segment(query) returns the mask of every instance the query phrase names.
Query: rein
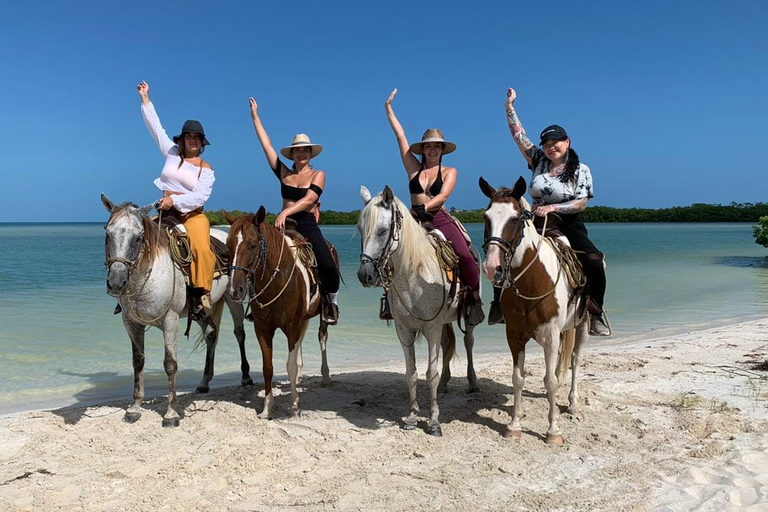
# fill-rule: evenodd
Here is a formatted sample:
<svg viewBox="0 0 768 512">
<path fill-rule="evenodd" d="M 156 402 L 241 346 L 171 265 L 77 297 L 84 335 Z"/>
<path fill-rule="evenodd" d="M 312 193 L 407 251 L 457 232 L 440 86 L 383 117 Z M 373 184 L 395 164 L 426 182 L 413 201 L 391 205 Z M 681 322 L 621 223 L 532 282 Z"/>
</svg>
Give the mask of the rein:
<svg viewBox="0 0 768 512">
<path fill-rule="evenodd" d="M 533 259 L 518 273 L 516 277 L 511 278 L 511 271 L 510 264 L 516 250 L 521 243 L 524 237 L 524 230 L 526 223 L 530 221 L 532 217 L 532 213 L 527 210 L 523 209 L 523 217 L 517 222 L 520 227 L 519 232 L 513 247 L 512 242 L 499 237 L 488 237 L 483 245 L 483 249 L 486 255 L 488 246 L 495 245 L 499 246 L 504 253 L 504 266 L 506 269 L 503 274 L 504 278 L 501 284 L 502 289 L 506 283 L 518 297 L 528 300 L 540 300 L 548 296 L 554 292 L 561 276 L 563 265 L 560 256 L 558 256 L 558 273 L 551 289 L 544 294 L 534 297 L 530 297 L 525 295 L 520 292 L 516 285 L 517 281 L 524 275 L 539 258 L 541 245 L 546 238 L 545 234 L 549 216 L 545 216 L 541 237 L 534 251 L 535 255 Z M 556 253 L 560 252 L 553 246 L 551 241 L 547 241 Z"/>
<path fill-rule="evenodd" d="M 383 289 L 386 294 L 391 286 L 403 306 L 411 317 L 423 322 L 429 322 L 433 320 L 438 316 L 445 306 L 446 301 L 445 292 L 442 296 L 442 303 L 433 316 L 427 319 L 421 317 L 417 315 L 408 307 L 399 291 L 392 280 L 394 276 L 394 270 L 390 262 L 391 255 L 393 254 L 395 249 L 391 249 L 395 242 L 399 242 L 402 228 L 402 214 L 395 206 L 394 201 L 390 208 L 392 212 L 392 220 L 388 239 L 378 259 L 361 252 L 361 264 L 368 261 L 374 264 L 379 274 Z M 445 289 L 445 272 L 440 267 L 439 271 L 441 276 L 443 289 Z"/>
<path fill-rule="evenodd" d="M 282 234 L 282 243 L 277 263 L 267 282 L 257 294 L 255 289 L 253 276 L 261 264 L 262 270 L 260 280 L 264 279 L 266 269 L 268 245 L 260 225 L 258 229 L 260 238 L 259 243 L 261 251 L 260 258 L 256 263 L 254 267 L 249 268 L 233 265 L 230 266 L 230 273 L 239 270 L 245 272 L 248 292 L 248 302 L 253 301 L 262 309 L 272 304 L 284 293 L 291 281 L 297 265 L 297 259 L 295 256 L 291 271 L 283 287 L 273 299 L 263 304 L 258 301 L 258 297 L 262 295 L 275 279 L 280 271 L 280 266 L 286 245 L 286 235 Z"/>
</svg>

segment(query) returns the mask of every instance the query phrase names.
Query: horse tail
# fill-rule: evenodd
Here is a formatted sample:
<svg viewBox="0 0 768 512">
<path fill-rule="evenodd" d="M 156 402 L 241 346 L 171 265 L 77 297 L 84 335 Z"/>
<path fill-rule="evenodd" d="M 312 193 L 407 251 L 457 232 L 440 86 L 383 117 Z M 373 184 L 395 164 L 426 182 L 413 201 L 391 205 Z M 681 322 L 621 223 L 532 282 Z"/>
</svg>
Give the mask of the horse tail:
<svg viewBox="0 0 768 512">
<path fill-rule="evenodd" d="M 455 355 L 456 351 L 456 338 L 452 323 L 447 323 L 443 325 L 442 340 L 441 345 L 443 348 L 444 354 L 444 360 L 450 362 Z"/>
<path fill-rule="evenodd" d="M 561 332 L 560 337 L 560 341 L 556 371 L 558 386 L 562 385 L 567 371 L 571 367 L 573 351 L 575 346 L 576 332 L 574 328 L 571 328 Z"/>
</svg>

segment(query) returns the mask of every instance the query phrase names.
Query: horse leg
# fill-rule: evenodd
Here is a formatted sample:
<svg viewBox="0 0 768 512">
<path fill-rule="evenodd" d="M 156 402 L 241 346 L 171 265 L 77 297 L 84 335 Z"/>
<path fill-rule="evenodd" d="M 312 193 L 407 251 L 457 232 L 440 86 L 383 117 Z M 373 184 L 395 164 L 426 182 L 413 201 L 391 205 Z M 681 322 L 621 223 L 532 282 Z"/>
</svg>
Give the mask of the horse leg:
<svg viewBox="0 0 768 512">
<path fill-rule="evenodd" d="M 563 437 L 557 422 L 559 412 L 556 406 L 556 396 L 559 385 L 557 378 L 557 364 L 558 350 L 560 342 L 560 333 L 553 329 L 554 332 L 550 332 L 544 335 L 542 345 L 544 350 L 545 364 L 545 371 L 544 382 L 549 403 L 549 427 L 546 434 L 545 442 L 548 444 L 563 444 Z"/>
<path fill-rule="evenodd" d="M 213 321 L 212 327 L 210 322 L 206 322 L 203 327 L 205 333 L 206 351 L 205 366 L 202 379 L 196 388 L 196 392 L 203 393 L 208 393 L 210 390 L 210 382 L 213 378 L 214 372 L 215 352 L 220 330 L 221 320 L 224 303 L 221 299 L 213 305 L 212 317 Z"/>
<path fill-rule="evenodd" d="M 521 439 L 522 429 L 520 421 L 522 414 L 522 392 L 524 388 L 525 380 L 524 365 L 525 367 L 525 346 L 527 341 L 517 337 L 507 331 L 508 342 L 513 358 L 513 383 L 514 401 L 512 419 L 503 435 L 506 437 L 512 437 L 516 439 Z"/>
<path fill-rule="evenodd" d="M 571 372 L 571 389 L 569 395 L 569 405 L 568 412 L 576 417 L 580 417 L 580 411 L 578 399 L 577 377 L 579 365 L 581 360 L 581 351 L 589 336 L 588 322 L 584 322 L 576 327 L 576 339 L 572 357 Z"/>
<path fill-rule="evenodd" d="M 442 430 L 439 421 L 439 408 L 437 398 L 437 389 L 440 376 L 438 370 L 438 364 L 440 340 L 443 329 L 443 325 L 429 330 L 433 332 L 425 332 L 425 336 L 429 335 L 428 342 L 429 356 L 427 374 L 427 380 L 430 391 L 431 402 L 430 403 L 430 418 L 426 432 L 431 435 L 438 437 L 442 437 Z"/>
<path fill-rule="evenodd" d="M 145 363 L 144 338 L 144 330 L 142 326 L 131 324 L 124 322 L 127 331 L 131 342 L 132 350 L 132 357 L 134 372 L 134 383 L 133 402 L 127 409 L 123 420 L 131 424 L 135 422 L 141 417 L 141 406 L 144 396 L 144 386 L 143 371 Z"/>
<path fill-rule="evenodd" d="M 261 349 L 263 366 L 262 369 L 264 378 L 265 394 L 263 410 L 259 415 L 260 419 L 271 419 L 271 410 L 273 402 L 272 387 L 272 382 L 274 370 L 273 367 L 273 344 L 274 328 L 270 329 L 270 331 L 261 333 L 259 331 L 259 326 L 254 323 L 256 335 Z"/>
<path fill-rule="evenodd" d="M 225 300 L 233 320 L 234 326 L 234 334 L 237 340 L 241 361 L 241 386 L 245 387 L 255 385 L 250 375 L 250 367 L 245 350 L 245 339 L 246 337 L 244 325 L 244 310 L 241 303 L 231 301 L 227 295 L 225 295 Z"/>
<path fill-rule="evenodd" d="M 441 337 L 442 361 L 442 370 L 440 380 L 438 387 L 438 393 L 447 393 L 448 389 L 447 385 L 451 377 L 450 363 L 455 353 L 455 336 L 451 322 L 443 325 Z"/>
<path fill-rule="evenodd" d="M 299 404 L 299 396 L 297 388 L 297 383 L 300 371 L 300 358 L 302 343 L 309 321 L 305 319 L 299 327 L 297 335 L 290 332 L 286 333 L 288 335 L 289 352 L 287 364 L 287 372 L 289 376 L 291 392 L 291 416 L 296 419 L 299 415 L 298 402 Z"/>
<path fill-rule="evenodd" d="M 327 360 L 327 350 L 328 324 L 324 320 L 319 322 L 318 338 L 321 350 L 322 363 L 321 364 L 321 372 L 322 376 L 321 385 L 323 387 L 329 386 L 332 382 L 330 377 L 329 368 Z"/>
<path fill-rule="evenodd" d="M 168 407 L 162 422 L 163 427 L 178 427 L 180 416 L 176 411 L 178 404 L 178 400 L 176 392 L 176 380 L 178 368 L 177 355 L 178 328 L 179 316 L 172 311 L 169 311 L 163 320 L 163 330 L 165 350 L 164 361 L 164 368 L 168 378 L 169 388 L 168 403 Z"/>
<path fill-rule="evenodd" d="M 410 414 L 405 418 L 403 418 L 403 424 L 402 428 L 405 430 L 412 430 L 416 428 L 419 409 L 417 398 L 417 383 L 418 377 L 416 367 L 414 342 L 415 344 L 416 333 L 401 327 L 396 324 L 397 334 L 404 353 L 406 368 L 406 378 L 409 390 L 410 406 Z"/>
<path fill-rule="evenodd" d="M 464 343 L 467 355 L 467 371 L 468 387 L 467 392 L 470 393 L 478 392 L 480 389 L 478 384 L 474 366 L 473 357 L 474 335 L 474 326 L 467 326 L 464 336 Z"/>
</svg>

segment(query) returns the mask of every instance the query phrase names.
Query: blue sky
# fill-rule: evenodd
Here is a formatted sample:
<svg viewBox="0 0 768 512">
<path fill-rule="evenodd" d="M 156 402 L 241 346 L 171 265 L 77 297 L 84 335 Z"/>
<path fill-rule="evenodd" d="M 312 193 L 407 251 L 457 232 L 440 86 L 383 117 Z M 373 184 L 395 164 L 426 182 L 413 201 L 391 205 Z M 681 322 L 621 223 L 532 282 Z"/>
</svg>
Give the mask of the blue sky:
<svg viewBox="0 0 768 512">
<path fill-rule="evenodd" d="M 582 160 L 592 168 L 596 196 L 589 204 L 622 207 L 665 207 L 695 203 L 763 202 L 767 200 L 765 148 L 768 131 L 768 45 L 765 35 L 768 3 L 760 1 L 536 2 L 303 2 L 43 2 L 31 0 L 0 5 L 0 61 L 2 68 L 0 122 L 2 191 L 0 195 L 0 221 L 98 221 L 106 218 L 98 197 L 102 191 L 113 200 L 147 204 L 160 196 L 152 184 L 163 162 L 141 119 L 136 84 L 145 79 L 167 133 L 176 134 L 187 117 L 201 120 L 212 144 L 204 154 L 218 177 L 207 209 L 280 210 L 279 184 L 265 162 L 249 117 L 248 96 L 258 99 L 262 119 L 276 147 L 287 146 L 295 133 L 304 132 L 326 148 L 312 164 L 328 173 L 322 209 L 358 209 L 360 184 L 378 192 L 387 184 L 407 202 L 407 182 L 382 105 L 394 86 L 400 89 L 394 106 L 410 140 L 418 140 L 426 127 L 440 127 L 459 148 L 444 161 L 459 170 L 459 184 L 448 204 L 465 210 L 487 204 L 476 183 L 480 175 L 497 187 L 529 174 L 508 132 L 504 113 L 505 89 L 512 85 L 518 92 L 517 111 L 532 140 L 546 124 L 565 125 Z"/>
</svg>

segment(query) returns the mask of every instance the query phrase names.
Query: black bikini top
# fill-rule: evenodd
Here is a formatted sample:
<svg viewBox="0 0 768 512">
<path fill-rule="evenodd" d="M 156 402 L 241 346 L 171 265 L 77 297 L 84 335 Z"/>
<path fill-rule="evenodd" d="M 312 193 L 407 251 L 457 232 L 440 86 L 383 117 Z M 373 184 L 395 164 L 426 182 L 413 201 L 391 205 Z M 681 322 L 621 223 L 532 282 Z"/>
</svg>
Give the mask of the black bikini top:
<svg viewBox="0 0 768 512">
<path fill-rule="evenodd" d="M 423 169 L 420 169 L 416 175 L 409 181 L 409 190 L 411 194 L 417 194 L 424 193 L 424 190 L 420 182 L 420 177 Z M 435 180 L 428 190 L 429 195 L 433 197 L 439 194 L 442 188 L 443 182 L 441 171 L 442 167 L 440 166 Z"/>
<path fill-rule="evenodd" d="M 276 168 L 272 169 L 275 174 L 281 181 L 281 195 L 284 200 L 297 201 L 306 196 L 308 190 L 314 191 L 318 197 L 322 194 L 323 189 L 317 185 L 311 184 L 306 188 L 290 186 L 284 183 L 281 178 L 283 167 L 287 172 L 291 171 L 278 159 Z"/>
</svg>

